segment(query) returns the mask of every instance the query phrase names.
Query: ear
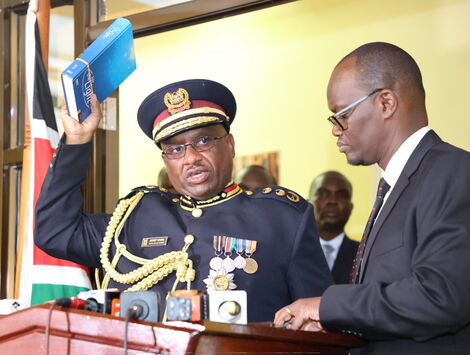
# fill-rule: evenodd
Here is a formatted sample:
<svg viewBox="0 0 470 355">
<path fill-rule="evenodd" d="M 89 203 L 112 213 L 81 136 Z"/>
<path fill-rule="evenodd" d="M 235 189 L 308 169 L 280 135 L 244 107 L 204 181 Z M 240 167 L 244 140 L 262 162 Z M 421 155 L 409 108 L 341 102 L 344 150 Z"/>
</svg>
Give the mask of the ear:
<svg viewBox="0 0 470 355">
<path fill-rule="evenodd" d="M 227 143 L 231 151 L 232 158 L 236 157 L 235 156 L 235 143 L 234 138 L 232 134 L 228 134 L 227 139 Z"/>
<path fill-rule="evenodd" d="M 393 91 L 389 89 L 383 89 L 379 94 L 378 100 L 379 100 L 381 112 L 384 119 L 388 119 L 392 117 L 395 113 L 398 107 L 398 98 L 397 94 Z"/>
</svg>

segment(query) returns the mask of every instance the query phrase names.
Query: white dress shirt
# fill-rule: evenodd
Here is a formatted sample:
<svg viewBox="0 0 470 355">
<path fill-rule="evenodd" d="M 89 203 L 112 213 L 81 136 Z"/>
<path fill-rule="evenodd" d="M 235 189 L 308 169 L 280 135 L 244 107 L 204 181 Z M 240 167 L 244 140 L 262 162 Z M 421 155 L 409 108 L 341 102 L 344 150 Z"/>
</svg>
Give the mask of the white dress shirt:
<svg viewBox="0 0 470 355">
<path fill-rule="evenodd" d="M 331 272 L 334 265 L 334 263 L 337 257 L 339 249 L 342 243 L 345 236 L 344 232 L 338 235 L 332 239 L 328 241 L 324 240 L 320 237 L 320 243 L 325 254 L 326 259 Z M 328 246 L 332 249 L 328 256 L 325 249 L 329 247 L 327 247 L 324 246 Z"/>
<path fill-rule="evenodd" d="M 382 170 L 382 176 L 385 180 L 390 186 L 389 190 L 385 196 L 382 206 L 383 207 L 394 187 L 405 166 L 414 150 L 422 139 L 430 129 L 428 126 L 422 128 L 415 132 L 404 141 L 393 155 L 388 164 L 385 170 Z"/>
</svg>

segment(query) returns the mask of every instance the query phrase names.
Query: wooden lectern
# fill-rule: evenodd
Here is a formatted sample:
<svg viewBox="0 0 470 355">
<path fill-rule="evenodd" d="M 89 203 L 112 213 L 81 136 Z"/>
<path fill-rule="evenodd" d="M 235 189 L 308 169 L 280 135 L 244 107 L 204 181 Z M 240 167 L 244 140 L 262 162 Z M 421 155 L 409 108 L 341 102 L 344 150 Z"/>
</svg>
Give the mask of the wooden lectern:
<svg viewBox="0 0 470 355">
<path fill-rule="evenodd" d="M 239 325 L 218 323 L 206 321 L 201 323 L 169 322 L 163 324 L 137 321 L 130 321 L 128 328 L 128 354 L 221 354 L 225 355 L 236 354 L 347 354 L 347 348 L 364 345 L 364 341 L 350 336 L 328 333 L 315 333 L 277 328 L 264 324 Z M 123 354 L 125 319 L 117 317 L 85 311 L 43 305 L 39 305 L 0 318 L 0 354 L 65 354 L 69 355 Z"/>
</svg>

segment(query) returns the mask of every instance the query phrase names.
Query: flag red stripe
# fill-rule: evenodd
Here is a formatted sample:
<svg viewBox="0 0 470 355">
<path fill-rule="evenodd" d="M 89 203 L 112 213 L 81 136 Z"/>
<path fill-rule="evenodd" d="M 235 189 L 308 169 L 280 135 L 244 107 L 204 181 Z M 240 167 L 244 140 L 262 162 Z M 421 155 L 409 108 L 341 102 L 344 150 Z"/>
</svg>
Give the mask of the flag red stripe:
<svg viewBox="0 0 470 355">
<path fill-rule="evenodd" d="M 72 262 L 66 260 L 58 259 L 47 254 L 35 246 L 34 249 L 34 265 L 43 265 L 62 266 L 66 266 L 75 267 L 83 269 L 88 272 L 88 268 L 84 266 L 76 264 Z"/>
</svg>

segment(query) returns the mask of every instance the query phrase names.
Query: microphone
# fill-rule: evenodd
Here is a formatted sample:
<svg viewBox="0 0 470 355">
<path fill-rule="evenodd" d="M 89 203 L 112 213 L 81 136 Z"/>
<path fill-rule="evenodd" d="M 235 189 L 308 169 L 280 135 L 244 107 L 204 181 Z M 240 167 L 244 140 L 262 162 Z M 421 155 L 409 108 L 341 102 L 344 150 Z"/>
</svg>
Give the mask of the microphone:
<svg viewBox="0 0 470 355">
<path fill-rule="evenodd" d="M 107 314 L 111 314 L 112 307 L 112 303 L 114 299 L 119 299 L 121 293 L 116 289 L 111 290 L 95 290 L 83 291 L 78 294 L 78 298 L 79 298 L 85 301 L 84 309 L 90 311 L 94 312 Z"/>
<path fill-rule="evenodd" d="M 126 310 L 126 318 L 133 319 L 140 319 L 142 316 L 144 312 L 144 308 L 140 305 L 133 305 Z"/>
<path fill-rule="evenodd" d="M 62 298 L 59 298 L 54 301 L 54 305 L 55 305 L 66 308 L 80 309 L 84 309 L 85 307 L 85 301 L 80 299 L 76 297 L 66 297 Z"/>
<path fill-rule="evenodd" d="M 132 319 L 149 321 L 150 322 L 158 322 L 159 298 L 157 293 L 152 291 L 136 291 L 134 292 L 125 292 L 120 294 L 120 316 Z"/>
</svg>

